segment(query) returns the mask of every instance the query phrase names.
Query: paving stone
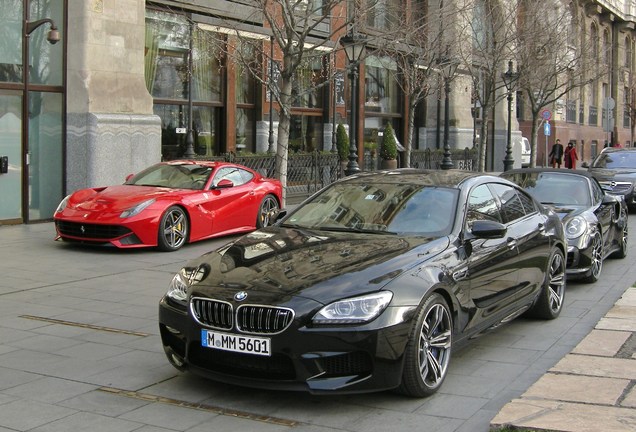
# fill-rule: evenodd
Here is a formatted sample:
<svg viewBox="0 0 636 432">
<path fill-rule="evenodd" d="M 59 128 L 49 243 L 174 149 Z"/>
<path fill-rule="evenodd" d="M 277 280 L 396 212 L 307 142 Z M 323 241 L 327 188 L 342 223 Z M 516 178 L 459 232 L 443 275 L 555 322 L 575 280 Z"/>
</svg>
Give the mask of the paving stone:
<svg viewBox="0 0 636 432">
<path fill-rule="evenodd" d="M 34 400 L 42 402 L 52 403 L 56 403 L 75 396 L 89 392 L 97 388 L 91 385 L 63 379 L 51 377 L 42 377 L 40 379 L 4 390 L 6 394 L 17 396 L 24 399 Z"/>
<path fill-rule="evenodd" d="M 636 362 L 630 359 L 599 357 L 571 354 L 566 356 L 553 367 L 552 371 L 592 376 L 596 376 L 616 378 L 636 379 Z"/>
<path fill-rule="evenodd" d="M 201 424 L 206 424 L 210 422 L 212 418 L 216 417 L 218 414 L 202 410 L 159 403 L 153 403 L 141 407 L 120 416 L 117 418 L 128 420 L 135 422 L 178 430 L 185 430 Z"/>
<path fill-rule="evenodd" d="M 61 419 L 56 420 L 32 430 L 32 432 L 60 432 L 81 431 L 85 430 L 86 425 L 90 425 L 90 432 L 111 432 L 115 431 L 120 432 L 137 431 L 142 424 L 134 422 L 106 416 L 99 415 L 91 413 L 80 412 Z"/>
<path fill-rule="evenodd" d="M 625 318 L 609 318 L 605 317 L 600 320 L 596 327 L 598 329 L 616 330 L 627 331 L 636 331 L 636 309 L 635 314 L 631 319 Z"/>
<path fill-rule="evenodd" d="M 617 306 L 632 306 L 636 307 L 636 288 L 632 287 L 626 290 L 623 294 L 621 298 L 616 303 Z"/>
<path fill-rule="evenodd" d="M 634 432 L 636 428 L 636 411 L 630 409 L 544 400 L 516 399 L 504 407 L 491 422 L 491 426 L 498 427 L 505 425 L 512 425 L 516 427 L 535 428 L 564 432 Z"/>
<path fill-rule="evenodd" d="M 580 342 L 572 352 L 578 354 L 584 354 L 611 357 L 615 356 L 618 351 L 631 335 L 631 332 L 600 330 L 592 330 L 588 336 Z"/>
<path fill-rule="evenodd" d="M 542 377 L 523 394 L 523 398 L 538 398 L 595 404 L 614 405 L 625 389 L 629 384 L 631 380 L 623 379 L 619 379 L 595 377 L 556 374 L 552 373 L 548 373 Z"/>
<path fill-rule="evenodd" d="M 0 426 L 6 427 L 13 430 L 26 431 L 51 422 L 68 416 L 75 413 L 75 410 L 30 400 L 25 400 L 21 399 L 9 403 L 0 405 Z"/>
</svg>

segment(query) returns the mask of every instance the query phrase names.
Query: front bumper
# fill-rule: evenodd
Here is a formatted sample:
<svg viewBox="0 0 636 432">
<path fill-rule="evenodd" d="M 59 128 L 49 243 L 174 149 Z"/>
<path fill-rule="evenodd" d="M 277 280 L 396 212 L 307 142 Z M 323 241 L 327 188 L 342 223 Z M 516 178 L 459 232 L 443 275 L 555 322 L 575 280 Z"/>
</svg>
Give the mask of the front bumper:
<svg viewBox="0 0 636 432">
<path fill-rule="evenodd" d="M 350 327 L 309 328 L 301 323 L 297 316 L 292 325 L 280 334 L 266 335 L 271 338 L 271 356 L 260 356 L 219 350 L 201 346 L 201 331 L 204 327 L 193 319 L 188 312 L 175 307 L 164 297 L 159 304 L 159 326 L 164 350 L 170 362 L 179 370 L 192 372 L 225 383 L 258 388 L 306 391 L 313 393 L 358 393 L 396 388 L 402 380 L 403 356 L 411 326 L 411 317 L 415 308 L 404 308 L 390 307 L 374 321 L 364 326 Z M 228 333 L 239 334 L 233 330 Z"/>
</svg>

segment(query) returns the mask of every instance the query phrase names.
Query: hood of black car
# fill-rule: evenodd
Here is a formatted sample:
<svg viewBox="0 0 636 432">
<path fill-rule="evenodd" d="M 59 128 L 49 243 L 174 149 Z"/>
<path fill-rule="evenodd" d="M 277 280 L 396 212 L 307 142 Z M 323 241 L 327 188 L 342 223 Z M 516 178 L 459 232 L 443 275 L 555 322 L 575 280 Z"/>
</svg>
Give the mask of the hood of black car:
<svg viewBox="0 0 636 432">
<path fill-rule="evenodd" d="M 630 168 L 606 169 L 596 168 L 592 168 L 588 171 L 599 180 L 617 180 L 636 181 L 636 169 Z"/>
<path fill-rule="evenodd" d="M 449 238 L 404 237 L 395 235 L 321 231 L 293 228 L 268 227 L 245 236 L 188 264 L 190 268 L 204 267 L 200 279 L 192 288 L 193 295 L 225 297 L 241 291 L 259 293 L 268 292 L 284 302 L 292 296 L 304 297 L 323 303 L 350 296 L 380 290 L 390 281 L 418 263 L 427 260 L 445 250 L 449 244 Z"/>
</svg>

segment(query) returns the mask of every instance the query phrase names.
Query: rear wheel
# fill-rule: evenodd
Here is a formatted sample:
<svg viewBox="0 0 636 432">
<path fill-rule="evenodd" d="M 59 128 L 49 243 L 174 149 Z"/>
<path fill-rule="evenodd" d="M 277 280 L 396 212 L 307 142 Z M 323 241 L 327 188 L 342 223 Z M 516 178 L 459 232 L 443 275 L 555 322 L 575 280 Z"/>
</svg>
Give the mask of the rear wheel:
<svg viewBox="0 0 636 432">
<path fill-rule="evenodd" d="M 189 233 L 189 222 L 184 210 L 177 206 L 172 206 L 166 210 L 161 219 L 158 232 L 158 248 L 163 251 L 175 251 L 182 247 L 187 240 Z"/>
<path fill-rule="evenodd" d="M 619 220 L 623 220 L 623 226 L 621 232 L 621 237 L 619 240 L 620 244 L 619 245 L 619 249 L 611 255 L 613 258 L 617 258 L 621 259 L 627 257 L 628 235 L 628 215 L 626 210 L 622 208 L 621 212 L 621 216 Z"/>
<path fill-rule="evenodd" d="M 603 263 L 603 244 L 601 232 L 597 231 L 593 235 L 590 244 L 590 267 L 589 274 L 585 277 L 584 281 L 590 283 L 596 282 L 600 277 L 602 269 Z"/>
<path fill-rule="evenodd" d="M 261 203 L 257 217 L 256 226 L 258 228 L 262 228 L 271 225 L 274 221 L 279 211 L 279 207 L 277 199 L 272 195 L 268 195 L 263 198 Z"/>
<path fill-rule="evenodd" d="M 535 303 L 529 312 L 529 315 L 543 319 L 556 319 L 562 310 L 566 285 L 565 276 L 565 261 L 563 253 L 560 249 L 556 249 L 551 253 L 542 289 Z"/>
<path fill-rule="evenodd" d="M 419 308 L 406 348 L 404 369 L 401 384 L 397 390 L 402 393 L 414 397 L 424 397 L 434 394 L 441 386 L 446 376 L 451 357 L 452 337 L 452 316 L 449 308 L 444 298 L 439 294 L 433 293 Z"/>
</svg>

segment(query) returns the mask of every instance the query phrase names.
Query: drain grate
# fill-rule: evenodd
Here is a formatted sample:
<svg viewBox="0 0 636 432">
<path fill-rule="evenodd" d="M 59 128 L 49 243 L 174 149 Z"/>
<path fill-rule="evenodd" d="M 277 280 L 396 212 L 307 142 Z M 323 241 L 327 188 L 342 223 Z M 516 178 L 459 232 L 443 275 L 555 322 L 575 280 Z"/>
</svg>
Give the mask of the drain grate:
<svg viewBox="0 0 636 432">
<path fill-rule="evenodd" d="M 199 410 L 202 410 L 228 416 L 263 422 L 271 424 L 293 427 L 300 423 L 296 421 L 269 416 L 260 415 L 242 411 L 228 409 L 211 405 L 199 403 L 195 403 L 148 394 L 139 392 L 120 389 L 109 387 L 101 387 L 97 390 L 104 392 L 141 400 L 152 402 L 162 403 Z"/>
<path fill-rule="evenodd" d="M 126 330 L 107 327 L 75 322 L 55 319 L 44 317 L 35 316 L 29 315 L 21 315 L 18 317 L 22 318 L 41 321 L 56 324 L 85 328 L 93 330 L 122 334 L 144 337 L 150 336 L 150 334 L 145 333 Z"/>
</svg>

